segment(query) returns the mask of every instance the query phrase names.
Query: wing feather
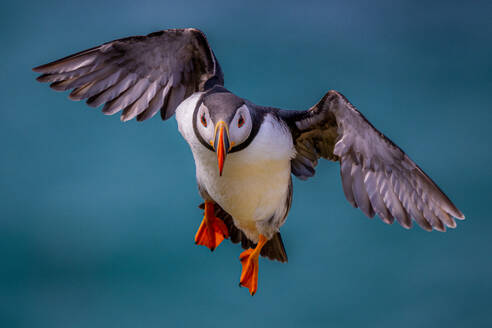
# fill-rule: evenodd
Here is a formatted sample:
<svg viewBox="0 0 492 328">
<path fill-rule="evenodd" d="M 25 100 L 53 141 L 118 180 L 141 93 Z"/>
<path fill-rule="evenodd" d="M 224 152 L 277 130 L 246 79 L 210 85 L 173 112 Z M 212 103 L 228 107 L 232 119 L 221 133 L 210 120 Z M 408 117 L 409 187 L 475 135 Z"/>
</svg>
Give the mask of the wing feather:
<svg viewBox="0 0 492 328">
<path fill-rule="evenodd" d="M 204 34 L 199 29 L 189 29 L 174 29 L 152 33 L 146 36 L 138 36 L 115 40 L 35 68 L 33 70 L 42 74 L 36 79 L 41 82 L 50 82 L 53 89 L 60 91 L 73 90 L 70 95 L 70 99 L 77 100 L 87 99 L 88 106 L 97 107 L 104 104 L 103 113 L 111 115 L 123 110 L 121 120 L 126 121 L 136 117 L 139 122 L 151 117 L 161 110 L 161 115 L 164 120 L 172 116 L 181 102 L 195 92 L 205 91 L 217 84 L 223 86 L 223 73 Z"/>
<path fill-rule="evenodd" d="M 132 119 L 139 114 L 145 110 L 148 106 L 150 102 L 154 97 L 157 91 L 157 82 L 155 81 L 150 84 L 150 85 L 137 100 L 130 105 L 126 107 L 123 111 L 121 118 L 124 122 Z"/>
<path fill-rule="evenodd" d="M 92 107 L 97 107 L 103 104 L 111 101 L 116 98 L 130 87 L 136 82 L 137 77 L 135 73 L 130 73 L 122 72 L 122 75 L 119 76 L 117 82 L 98 94 L 88 98 L 87 104 Z"/>
<path fill-rule="evenodd" d="M 278 111 L 280 117 L 285 120 L 292 132 L 297 153 L 292 162 L 292 173 L 302 179 L 313 176 L 318 158 L 324 158 L 339 161 L 343 191 L 348 201 L 355 207 L 359 207 L 369 218 L 376 214 L 385 222 L 391 224 L 396 219 L 404 228 L 411 228 L 412 224 L 411 217 L 425 230 L 446 231 L 445 227 L 455 228 L 457 222 L 452 218 L 465 219 L 463 215 L 431 179 L 395 144 L 372 126 L 358 110 L 342 95 L 335 91 L 329 91 L 320 102 L 307 111 Z"/>
<path fill-rule="evenodd" d="M 137 116 L 137 121 L 142 121 L 152 117 L 162 108 L 164 107 L 164 104 L 172 83 L 168 83 L 167 85 L 163 87 L 159 90 L 151 101 L 150 100 L 149 106 L 146 110 Z"/>
<path fill-rule="evenodd" d="M 367 192 L 372 206 L 374 210 L 378 215 L 384 222 L 389 224 L 393 223 L 394 219 L 392 215 L 389 212 L 385 205 L 382 197 L 380 193 L 380 189 L 378 185 L 377 173 L 373 171 L 368 171 L 366 174 L 364 182 L 365 182 Z"/>
<path fill-rule="evenodd" d="M 102 110 L 105 114 L 110 115 L 114 114 L 118 112 L 133 102 L 140 97 L 149 85 L 149 81 L 145 79 L 138 80 L 131 86 L 112 100 L 106 103 Z"/>
</svg>

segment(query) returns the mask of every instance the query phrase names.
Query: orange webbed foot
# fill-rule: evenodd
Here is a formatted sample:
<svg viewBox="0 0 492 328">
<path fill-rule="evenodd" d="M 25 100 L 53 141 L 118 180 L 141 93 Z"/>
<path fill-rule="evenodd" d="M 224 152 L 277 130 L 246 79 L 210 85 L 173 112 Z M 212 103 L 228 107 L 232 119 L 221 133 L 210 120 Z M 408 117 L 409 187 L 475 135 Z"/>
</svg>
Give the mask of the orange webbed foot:
<svg viewBox="0 0 492 328">
<path fill-rule="evenodd" d="M 258 275 L 259 266 L 258 259 L 258 255 L 254 254 L 254 250 L 250 248 L 250 249 L 243 251 L 240 256 L 240 260 L 242 265 L 242 270 L 240 280 L 240 286 L 248 288 L 251 295 L 253 296 L 257 291 Z"/>
<path fill-rule="evenodd" d="M 266 237 L 260 235 L 259 241 L 257 246 L 253 249 L 248 249 L 242 252 L 239 258 L 241 262 L 242 266 L 242 270 L 240 280 L 240 286 L 248 288 L 250 293 L 252 296 L 256 293 L 258 284 L 259 260 L 259 256 L 262 248 L 267 241 Z"/>
<path fill-rule="evenodd" d="M 226 238 L 228 238 L 228 231 L 227 227 L 223 221 L 215 216 L 214 211 L 214 202 L 205 201 L 205 214 L 201 224 L 196 234 L 195 239 L 195 244 L 206 246 L 212 251 Z"/>
</svg>

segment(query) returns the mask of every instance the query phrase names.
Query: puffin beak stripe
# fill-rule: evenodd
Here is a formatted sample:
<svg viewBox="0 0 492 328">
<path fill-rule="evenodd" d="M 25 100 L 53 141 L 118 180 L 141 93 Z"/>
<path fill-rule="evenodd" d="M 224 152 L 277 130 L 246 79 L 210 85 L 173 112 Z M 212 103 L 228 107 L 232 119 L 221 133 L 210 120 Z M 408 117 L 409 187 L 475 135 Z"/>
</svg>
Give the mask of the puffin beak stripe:
<svg viewBox="0 0 492 328">
<path fill-rule="evenodd" d="M 221 177 L 223 168 L 227 154 L 230 150 L 231 146 L 230 144 L 227 124 L 223 121 L 219 121 L 215 127 L 214 148 L 216 152 L 217 156 L 219 170 L 219 174 Z"/>
</svg>

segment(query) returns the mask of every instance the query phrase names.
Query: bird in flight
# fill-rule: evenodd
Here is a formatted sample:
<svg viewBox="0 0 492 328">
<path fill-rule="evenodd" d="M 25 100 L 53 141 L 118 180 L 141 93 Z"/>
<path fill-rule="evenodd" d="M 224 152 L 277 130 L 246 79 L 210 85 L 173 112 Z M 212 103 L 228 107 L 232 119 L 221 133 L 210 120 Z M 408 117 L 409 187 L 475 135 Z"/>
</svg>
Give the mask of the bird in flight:
<svg viewBox="0 0 492 328">
<path fill-rule="evenodd" d="M 85 100 L 90 107 L 97 107 L 103 104 L 102 113 L 109 115 L 121 112 L 121 121 L 149 119 L 159 112 L 162 119 L 166 120 L 175 115 L 180 132 L 191 148 L 196 166 L 196 176 L 199 192 L 204 201 L 200 206 L 205 213 L 195 237 L 195 243 L 213 250 L 225 239 L 241 244 L 244 249 L 239 258 L 242 265 L 240 285 L 246 287 L 253 296 L 258 289 L 259 255 L 286 263 L 287 256 L 279 230 L 284 223 L 290 209 L 293 194 L 292 175 L 302 180 L 313 177 L 319 159 L 323 158 L 340 163 L 340 171 L 344 195 L 352 206 L 360 209 L 371 219 L 376 213 L 388 225 L 396 221 L 405 228 L 411 228 L 413 220 L 425 230 L 445 231 L 446 227 L 455 228 L 455 219 L 465 219 L 463 215 L 433 181 L 395 144 L 380 132 L 339 92 L 332 90 L 327 92 L 317 104 L 307 110 L 287 110 L 257 105 L 225 89 L 222 70 L 204 34 L 196 28 L 163 30 L 146 35 L 118 39 L 35 68 L 35 72 L 42 73 L 36 80 L 50 83 L 51 88 L 61 91 L 72 90 L 69 97 L 74 100 Z"/>
</svg>

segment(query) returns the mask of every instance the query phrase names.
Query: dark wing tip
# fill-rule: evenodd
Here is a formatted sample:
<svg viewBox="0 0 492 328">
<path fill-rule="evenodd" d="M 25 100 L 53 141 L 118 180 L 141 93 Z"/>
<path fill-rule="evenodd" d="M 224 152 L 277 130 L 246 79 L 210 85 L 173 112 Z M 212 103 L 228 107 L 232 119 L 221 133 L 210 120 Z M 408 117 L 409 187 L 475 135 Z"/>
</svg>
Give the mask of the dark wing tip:
<svg viewBox="0 0 492 328">
<path fill-rule="evenodd" d="M 80 53 L 73 54 L 57 60 L 32 68 L 33 71 L 39 73 L 52 73 L 56 66 L 57 65 L 74 58 L 78 56 L 84 52 L 78 52 Z"/>
<path fill-rule="evenodd" d="M 461 220 L 465 220 L 465 216 L 460 210 L 456 209 L 457 212 L 453 214 L 457 219 Z"/>
<path fill-rule="evenodd" d="M 50 64 L 46 64 L 42 65 L 32 68 L 32 71 L 39 73 L 44 73 L 47 68 Z"/>
<path fill-rule="evenodd" d="M 39 76 L 35 79 L 39 82 L 47 82 L 47 77 L 50 75 L 48 74 L 43 74 Z M 36 72 L 37 67 L 35 68 L 31 69 Z"/>
</svg>

